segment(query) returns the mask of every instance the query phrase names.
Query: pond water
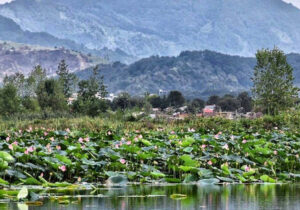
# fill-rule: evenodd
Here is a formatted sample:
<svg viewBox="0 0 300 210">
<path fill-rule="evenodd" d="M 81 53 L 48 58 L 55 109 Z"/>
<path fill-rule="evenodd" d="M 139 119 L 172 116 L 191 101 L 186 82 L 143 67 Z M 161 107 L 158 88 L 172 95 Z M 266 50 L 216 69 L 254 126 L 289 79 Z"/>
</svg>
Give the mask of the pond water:
<svg viewBox="0 0 300 210">
<path fill-rule="evenodd" d="M 101 189 L 95 192 L 89 191 L 65 191 L 63 195 L 71 195 L 71 198 L 63 198 L 64 204 L 59 204 L 58 200 L 46 198 L 41 199 L 43 205 L 37 206 L 29 206 L 12 202 L 0 204 L 0 209 L 27 209 L 31 210 L 40 209 L 50 210 L 54 209 L 69 210 L 85 209 L 110 210 L 114 209 L 121 210 L 129 209 L 154 210 L 173 210 L 214 209 L 222 209 L 227 210 L 242 209 L 246 210 L 263 209 L 277 210 L 276 209 L 300 210 L 300 184 L 260 184 L 244 185 L 240 184 L 234 185 L 207 185 L 203 186 L 193 185 L 181 185 L 156 186 L 158 185 L 142 185 L 122 187 L 106 188 Z M 174 194 L 182 194 L 187 196 L 180 199 L 174 199 Z M 58 196 L 62 193 L 56 192 L 52 195 Z"/>
</svg>

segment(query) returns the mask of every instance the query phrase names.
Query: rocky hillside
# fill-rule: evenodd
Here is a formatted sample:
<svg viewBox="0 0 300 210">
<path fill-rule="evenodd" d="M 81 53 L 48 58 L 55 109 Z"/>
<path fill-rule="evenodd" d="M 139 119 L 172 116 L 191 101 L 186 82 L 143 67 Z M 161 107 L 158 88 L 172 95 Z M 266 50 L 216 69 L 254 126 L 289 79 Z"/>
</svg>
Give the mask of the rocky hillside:
<svg viewBox="0 0 300 210">
<path fill-rule="evenodd" d="M 132 56 L 129 56 L 124 52 L 119 49 L 112 50 L 107 48 L 105 48 L 98 50 L 89 49 L 82 44 L 78 44 L 68 39 L 61 39 L 49 34 L 45 32 L 31 32 L 27 30 L 23 30 L 20 26 L 11 19 L 4 17 L 0 15 L 0 40 L 26 44 L 33 45 L 37 45 L 45 47 L 54 47 L 70 49 L 71 50 L 102 57 L 106 60 L 115 61 L 121 61 L 126 63 L 131 62 L 136 59 Z"/>
<path fill-rule="evenodd" d="M 24 30 L 37 33 L 44 32 L 60 39 L 71 40 L 90 49 L 100 50 L 106 47 L 111 50 L 119 49 L 126 54 L 141 58 L 153 55 L 176 55 L 185 50 L 211 50 L 225 53 L 246 56 L 254 56 L 255 50 L 263 48 L 271 48 L 275 45 L 287 52 L 300 52 L 300 10 L 280 0 L 125 0 L 48 0 L 16 0 L 10 3 L 0 6 L 0 14 L 13 20 Z"/>
<path fill-rule="evenodd" d="M 19 71 L 25 74 L 29 73 L 33 68 L 34 66 L 39 64 L 43 66 L 47 71 L 48 75 L 54 74 L 57 68 L 58 63 L 64 58 L 69 66 L 70 70 L 75 71 L 81 70 L 89 67 L 93 65 L 97 62 L 104 62 L 99 58 L 91 57 L 69 50 L 62 48 L 50 48 L 27 45 L 8 42 L 0 42 L 0 76 L 1 80 L 6 75 L 12 74 Z"/>
<path fill-rule="evenodd" d="M 160 89 L 166 91 L 175 90 L 180 90 L 186 95 L 192 97 L 201 97 L 205 98 L 213 94 L 218 94 L 237 93 L 243 91 L 249 91 L 252 84 L 251 79 L 256 61 L 255 58 L 251 58 L 227 55 L 210 51 L 186 51 L 175 57 L 162 57 L 154 56 L 140 60 L 130 65 L 118 63 L 100 66 L 100 71 L 104 76 L 110 92 L 118 93 L 124 91 L 137 95 L 147 92 L 154 93 L 158 93 Z M 296 78 L 295 83 L 300 87 L 300 54 L 288 54 L 288 60 L 294 68 L 294 74 Z M 77 75 L 82 79 L 91 76 L 91 69 L 86 70 L 77 72 Z"/>
</svg>

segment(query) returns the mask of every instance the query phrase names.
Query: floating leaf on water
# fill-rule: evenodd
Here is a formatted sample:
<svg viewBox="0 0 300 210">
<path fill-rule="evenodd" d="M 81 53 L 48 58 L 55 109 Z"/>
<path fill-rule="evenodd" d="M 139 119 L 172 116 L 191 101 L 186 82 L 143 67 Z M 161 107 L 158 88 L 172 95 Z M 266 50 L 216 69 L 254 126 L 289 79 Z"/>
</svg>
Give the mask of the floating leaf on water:
<svg viewBox="0 0 300 210">
<path fill-rule="evenodd" d="M 28 210 L 28 205 L 27 205 L 23 203 L 19 203 L 17 204 L 18 210 Z"/>
<path fill-rule="evenodd" d="M 43 204 L 43 202 L 39 201 L 29 201 L 25 202 L 27 204 L 25 205 L 32 206 L 42 206 Z"/>
<path fill-rule="evenodd" d="M 184 180 L 183 182 L 185 183 L 189 183 L 198 181 L 198 177 L 194 174 L 187 174 L 187 175 Z"/>
<path fill-rule="evenodd" d="M 198 181 L 198 184 L 203 185 L 212 185 L 216 184 L 220 182 L 220 180 L 215 178 L 212 178 L 208 179 L 203 179 Z"/>
<path fill-rule="evenodd" d="M 127 178 L 126 177 L 122 175 L 117 175 L 119 176 L 115 176 L 109 177 L 109 178 L 106 182 L 107 185 L 110 186 L 116 185 L 120 186 L 120 185 L 122 186 L 127 184 L 128 182 Z"/>
<path fill-rule="evenodd" d="M 276 180 L 275 180 L 267 175 L 263 175 L 259 177 L 261 178 L 260 179 L 264 182 L 272 183 L 276 183 Z"/>
<path fill-rule="evenodd" d="M 64 205 L 70 204 L 70 200 L 66 199 L 58 199 L 58 203 Z"/>
<path fill-rule="evenodd" d="M 217 176 L 218 179 L 224 182 L 226 182 L 230 183 L 234 182 L 234 180 L 230 178 L 226 177 L 223 177 Z"/>
<path fill-rule="evenodd" d="M 17 196 L 18 201 L 19 200 L 27 198 L 28 194 L 28 189 L 26 187 L 22 187 L 22 188 L 19 192 Z"/>
<path fill-rule="evenodd" d="M 164 178 L 165 181 L 169 183 L 181 183 L 181 180 L 177 178 Z"/>
<path fill-rule="evenodd" d="M 186 199 L 187 197 L 187 195 L 183 194 L 172 194 L 170 197 L 171 199 L 178 200 Z"/>
</svg>

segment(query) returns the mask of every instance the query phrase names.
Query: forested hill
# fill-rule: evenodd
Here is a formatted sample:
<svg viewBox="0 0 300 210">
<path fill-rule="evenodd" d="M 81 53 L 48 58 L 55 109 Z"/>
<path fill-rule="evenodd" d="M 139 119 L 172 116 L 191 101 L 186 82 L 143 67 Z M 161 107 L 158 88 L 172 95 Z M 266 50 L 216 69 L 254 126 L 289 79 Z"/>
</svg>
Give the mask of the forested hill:
<svg viewBox="0 0 300 210">
<path fill-rule="evenodd" d="M 100 65 L 100 72 L 104 75 L 106 84 L 110 92 L 118 93 L 124 91 L 128 92 L 135 95 L 144 94 L 145 92 L 156 93 L 161 89 L 166 91 L 175 90 L 180 90 L 186 95 L 192 97 L 206 97 L 213 94 L 220 94 L 235 93 L 243 91 L 249 91 L 251 87 L 251 79 L 256 61 L 255 58 L 251 58 L 236 56 L 232 56 L 206 50 L 207 51 L 188 51 L 182 52 L 178 57 L 164 57 L 154 56 L 140 60 L 130 65 L 126 65 L 118 62 L 106 65 Z M 288 54 L 288 60 L 294 68 L 295 82 L 300 86 L 300 54 Z M 76 73 L 82 79 L 89 77 L 91 73 L 91 69 L 87 69 Z"/>
</svg>

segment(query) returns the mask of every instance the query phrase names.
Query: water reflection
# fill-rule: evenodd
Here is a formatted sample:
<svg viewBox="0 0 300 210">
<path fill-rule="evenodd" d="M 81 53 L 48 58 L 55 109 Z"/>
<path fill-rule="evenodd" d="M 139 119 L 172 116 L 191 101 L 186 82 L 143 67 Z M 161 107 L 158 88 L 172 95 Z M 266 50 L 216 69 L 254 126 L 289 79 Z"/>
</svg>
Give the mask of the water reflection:
<svg viewBox="0 0 300 210">
<path fill-rule="evenodd" d="M 258 209 L 286 209 L 293 210 L 300 209 L 300 185 L 294 184 L 275 185 L 273 184 L 266 184 L 262 185 L 229 185 L 225 186 L 221 185 L 202 186 L 192 185 L 153 186 L 146 185 L 140 186 L 130 186 L 122 188 L 102 189 L 96 193 L 104 196 L 102 197 L 90 197 L 74 198 L 70 200 L 70 204 L 66 205 L 61 205 L 56 201 L 52 201 L 48 199 L 44 199 L 44 205 L 39 207 L 31 206 L 28 209 L 52 209 L 81 210 L 90 209 L 105 210 L 116 209 L 120 210 L 131 209 L 152 210 L 156 209 L 167 210 L 172 210 L 176 209 L 180 210 L 205 209 L 222 209 L 226 210 L 239 209 L 251 210 Z M 173 194 L 185 194 L 188 198 L 181 200 L 176 200 L 169 198 Z M 13 203 L 0 205 L 0 209 L 6 208 L 11 209 L 17 209 L 17 204 Z M 91 192 L 77 192 L 77 194 L 84 194 L 89 195 Z"/>
</svg>

